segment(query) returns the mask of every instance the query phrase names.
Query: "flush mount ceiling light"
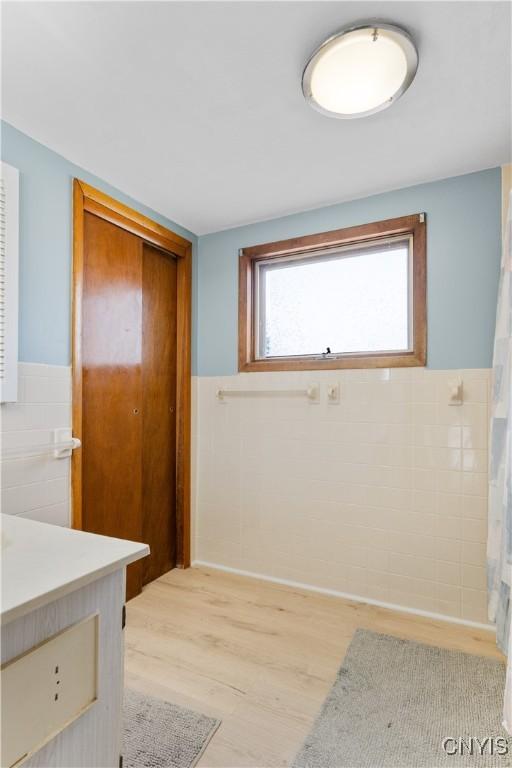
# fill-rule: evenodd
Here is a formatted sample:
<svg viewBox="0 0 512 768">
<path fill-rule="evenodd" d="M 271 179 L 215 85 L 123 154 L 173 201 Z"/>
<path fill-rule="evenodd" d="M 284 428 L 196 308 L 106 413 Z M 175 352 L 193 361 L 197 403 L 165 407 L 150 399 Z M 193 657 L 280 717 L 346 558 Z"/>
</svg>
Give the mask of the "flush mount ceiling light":
<svg viewBox="0 0 512 768">
<path fill-rule="evenodd" d="M 312 107 L 329 116 L 339 118 L 353 118 L 366 116 L 387 108 L 405 92 L 413 80 L 417 70 L 418 56 L 414 42 L 406 31 L 394 25 L 377 22 L 346 28 L 328 39 L 313 53 L 305 68 L 302 79 L 302 88 L 305 97 Z"/>
</svg>

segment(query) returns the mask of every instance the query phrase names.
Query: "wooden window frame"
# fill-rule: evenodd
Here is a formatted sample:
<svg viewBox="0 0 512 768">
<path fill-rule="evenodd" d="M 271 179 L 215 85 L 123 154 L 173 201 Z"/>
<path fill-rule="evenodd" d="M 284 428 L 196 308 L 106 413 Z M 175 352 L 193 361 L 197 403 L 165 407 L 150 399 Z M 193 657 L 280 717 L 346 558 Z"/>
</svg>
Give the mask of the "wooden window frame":
<svg viewBox="0 0 512 768">
<path fill-rule="evenodd" d="M 424 366 L 426 362 L 427 329 L 426 310 L 426 214 L 421 213 L 322 233 L 243 248 L 239 253 L 239 372 L 309 370 L 356 368 L 375 368 Z M 266 358 L 258 358 L 256 354 L 256 269 L 258 262 L 292 256 L 306 255 L 328 250 L 346 246 L 378 242 L 378 240 L 403 235 L 413 237 L 412 268 L 412 284 L 413 324 L 412 347 L 410 351 L 345 354 L 324 358 L 319 355 Z"/>
<path fill-rule="evenodd" d="M 179 235 L 78 179 L 73 180 L 73 263 L 72 286 L 72 415 L 73 435 L 82 441 L 82 308 L 84 269 L 84 214 L 88 212 L 106 220 L 173 254 L 177 259 L 177 336 L 176 443 L 176 493 L 177 567 L 188 568 L 191 561 L 190 538 L 191 452 L 191 331 L 192 249 L 192 243 Z M 73 451 L 72 464 L 72 526 L 82 530 L 82 452 L 80 448 Z"/>
</svg>

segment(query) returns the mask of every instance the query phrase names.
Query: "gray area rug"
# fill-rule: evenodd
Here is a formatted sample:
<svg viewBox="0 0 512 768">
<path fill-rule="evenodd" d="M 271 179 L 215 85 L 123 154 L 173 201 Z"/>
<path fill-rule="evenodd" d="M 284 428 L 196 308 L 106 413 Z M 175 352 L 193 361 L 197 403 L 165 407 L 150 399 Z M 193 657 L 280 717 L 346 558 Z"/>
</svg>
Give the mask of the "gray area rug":
<svg viewBox="0 0 512 768">
<path fill-rule="evenodd" d="M 294 762 L 294 768 L 359 768 L 465 766 L 503 768 L 511 765 L 512 737 L 508 737 L 501 724 L 504 689 L 505 666 L 496 660 L 421 644 L 359 629 L 355 634 L 333 686 L 309 735 Z M 505 745 L 499 749 L 494 741 L 494 755 L 490 754 L 490 743 L 479 755 L 479 745 L 473 741 L 474 754 L 460 754 L 458 737 L 470 743 L 470 737 L 482 739 L 489 737 L 505 739 Z M 447 744 L 448 751 L 458 750 L 456 754 L 448 755 L 441 742 L 448 736 L 456 740 Z M 495 753 L 508 747 L 508 755 L 501 756 Z"/>
<path fill-rule="evenodd" d="M 124 699 L 123 720 L 123 768 L 192 768 L 197 762 L 219 725 L 219 721 L 159 699 L 144 695 L 132 689 L 126 689 Z"/>
</svg>

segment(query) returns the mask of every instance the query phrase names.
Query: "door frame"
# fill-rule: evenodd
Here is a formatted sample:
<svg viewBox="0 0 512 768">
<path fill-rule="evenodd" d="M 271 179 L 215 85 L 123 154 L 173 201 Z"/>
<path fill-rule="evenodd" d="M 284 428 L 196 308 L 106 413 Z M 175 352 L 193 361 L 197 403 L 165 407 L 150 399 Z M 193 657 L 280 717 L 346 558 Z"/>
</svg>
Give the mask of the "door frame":
<svg viewBox="0 0 512 768">
<path fill-rule="evenodd" d="M 177 327 L 176 394 L 176 503 L 177 567 L 186 568 L 190 566 L 191 430 L 191 303 L 192 281 L 192 243 L 184 238 L 79 179 L 75 178 L 73 184 L 72 351 L 72 421 L 73 435 L 82 441 L 82 307 L 84 279 L 84 222 L 85 212 L 89 212 L 130 232 L 174 255 L 177 260 Z M 72 528 L 82 529 L 82 448 L 73 450 L 72 461 Z"/>
</svg>

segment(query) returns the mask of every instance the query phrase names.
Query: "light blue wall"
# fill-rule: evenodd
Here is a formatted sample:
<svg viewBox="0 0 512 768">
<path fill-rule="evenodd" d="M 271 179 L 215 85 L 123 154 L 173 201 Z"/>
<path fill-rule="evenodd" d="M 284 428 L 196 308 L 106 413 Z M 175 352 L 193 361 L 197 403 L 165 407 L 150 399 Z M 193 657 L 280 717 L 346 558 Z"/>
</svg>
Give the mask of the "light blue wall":
<svg viewBox="0 0 512 768">
<path fill-rule="evenodd" d="M 200 237 L 198 249 L 198 295 L 197 312 L 198 350 L 197 371 L 199 375 L 227 375 L 237 371 L 237 337 L 238 249 L 246 246 L 421 212 L 427 212 L 428 276 L 428 367 L 436 369 L 487 367 L 491 366 L 501 245 L 501 171 L 497 168 L 408 188 Z"/>
<path fill-rule="evenodd" d="M 223 375 L 237 372 L 238 251 L 241 247 L 424 211 L 428 214 L 428 366 L 434 368 L 487 367 L 491 365 L 501 244 L 501 174 L 498 168 L 387 193 L 200 237 L 144 206 L 3 122 L 2 127 L 2 159 L 20 169 L 21 200 L 20 279 L 20 357 L 21 361 L 66 364 L 70 362 L 70 322 L 72 178 L 79 177 L 193 241 L 193 372 L 202 375 Z"/>
<path fill-rule="evenodd" d="M 70 364 L 71 239 L 72 225 L 72 179 L 77 177 L 111 195 L 193 242 L 194 250 L 198 240 L 192 233 L 129 197 L 35 141 L 6 123 L 2 121 L 1 154 L 3 160 L 19 169 L 20 173 L 20 324 L 19 355 L 20 361 L 59 364 Z"/>
</svg>

